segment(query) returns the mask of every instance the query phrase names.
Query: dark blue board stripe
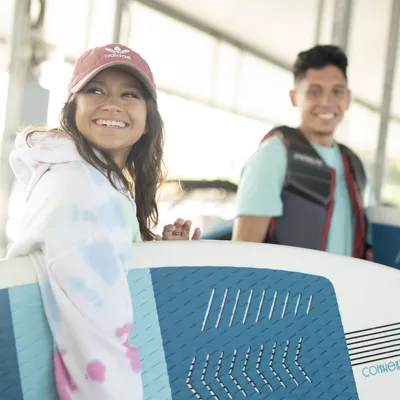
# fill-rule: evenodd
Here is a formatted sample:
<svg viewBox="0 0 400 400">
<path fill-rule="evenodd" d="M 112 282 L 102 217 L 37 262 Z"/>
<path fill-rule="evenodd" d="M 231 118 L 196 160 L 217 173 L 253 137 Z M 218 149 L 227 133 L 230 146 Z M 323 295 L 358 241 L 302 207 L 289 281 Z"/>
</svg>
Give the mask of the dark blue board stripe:
<svg viewBox="0 0 400 400">
<path fill-rule="evenodd" d="M 8 290 L 0 290 L 0 399 L 9 400 L 22 400 L 23 398 L 19 371 L 17 354 L 14 335 L 13 325 Z"/>
</svg>

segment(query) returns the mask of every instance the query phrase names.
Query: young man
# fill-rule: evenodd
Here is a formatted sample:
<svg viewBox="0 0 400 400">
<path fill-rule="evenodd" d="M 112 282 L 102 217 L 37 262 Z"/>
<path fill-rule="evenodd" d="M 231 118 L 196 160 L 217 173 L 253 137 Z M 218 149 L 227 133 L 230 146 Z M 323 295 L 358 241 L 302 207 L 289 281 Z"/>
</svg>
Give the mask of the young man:
<svg viewBox="0 0 400 400">
<path fill-rule="evenodd" d="M 365 169 L 359 158 L 348 148 L 335 142 L 333 137 L 336 127 L 341 121 L 350 104 L 351 94 L 347 84 L 347 57 L 339 47 L 329 45 L 324 46 L 320 45 L 299 54 L 293 68 L 294 78 L 294 88 L 290 93 L 290 101 L 300 111 L 301 123 L 297 129 L 284 126 L 276 128 L 265 136 L 260 146 L 244 167 L 237 195 L 237 216 L 235 220 L 232 240 L 239 241 L 266 242 L 321 250 L 348 256 L 370 259 L 371 251 L 367 220 L 364 214 L 365 207 L 374 206 L 374 197 L 368 181 Z"/>
</svg>

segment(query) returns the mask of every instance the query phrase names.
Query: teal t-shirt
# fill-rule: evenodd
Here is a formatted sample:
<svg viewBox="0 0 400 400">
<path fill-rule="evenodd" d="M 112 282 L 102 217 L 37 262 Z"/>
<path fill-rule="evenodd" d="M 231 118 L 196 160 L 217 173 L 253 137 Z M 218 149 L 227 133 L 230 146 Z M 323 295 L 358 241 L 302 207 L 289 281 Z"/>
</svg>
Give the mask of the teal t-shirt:
<svg viewBox="0 0 400 400">
<path fill-rule="evenodd" d="M 243 169 L 237 195 L 236 216 L 243 216 L 280 217 L 283 213 L 283 205 L 281 197 L 287 166 L 287 151 L 281 137 L 275 136 L 261 144 L 257 150 L 249 159 Z M 353 254 L 354 231 L 355 227 L 351 204 L 344 173 L 344 168 L 339 147 L 336 142 L 331 148 L 313 144 L 314 148 L 328 166 L 336 170 L 335 198 L 333 212 L 328 237 L 326 251 L 337 254 L 349 256 Z M 374 191 L 370 189 L 365 207 L 373 207 L 375 203 Z M 371 236 L 370 231 L 367 236 Z"/>
</svg>

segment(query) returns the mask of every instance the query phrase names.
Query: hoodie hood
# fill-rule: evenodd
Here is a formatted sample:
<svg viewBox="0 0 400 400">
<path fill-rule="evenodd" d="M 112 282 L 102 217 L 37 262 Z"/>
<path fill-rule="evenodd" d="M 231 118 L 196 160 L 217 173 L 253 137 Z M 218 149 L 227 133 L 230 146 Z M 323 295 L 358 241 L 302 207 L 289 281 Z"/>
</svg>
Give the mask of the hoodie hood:
<svg viewBox="0 0 400 400">
<path fill-rule="evenodd" d="M 50 169 L 53 164 L 57 164 L 80 161 L 84 161 L 78 151 L 74 142 L 64 134 L 59 132 L 34 132 L 29 139 L 29 146 L 26 142 L 26 134 L 22 133 L 18 134 L 15 143 L 16 149 L 11 152 L 9 160 L 16 179 L 24 185 L 27 191 L 26 195 L 29 197 L 32 191 L 44 173 Z"/>
</svg>

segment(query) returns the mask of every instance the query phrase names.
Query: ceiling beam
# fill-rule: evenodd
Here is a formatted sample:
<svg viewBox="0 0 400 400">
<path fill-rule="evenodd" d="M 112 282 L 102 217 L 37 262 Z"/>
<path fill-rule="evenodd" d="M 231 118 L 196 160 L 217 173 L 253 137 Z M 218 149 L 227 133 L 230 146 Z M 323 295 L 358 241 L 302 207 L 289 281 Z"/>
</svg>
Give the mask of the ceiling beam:
<svg viewBox="0 0 400 400">
<path fill-rule="evenodd" d="M 291 65 L 288 63 L 262 50 L 255 47 L 250 44 L 233 37 L 232 36 L 207 25 L 197 19 L 159 1 L 155 0 L 133 0 L 177 20 L 227 43 L 280 68 L 290 72 L 292 71 Z M 381 109 L 380 105 L 372 102 L 366 99 L 356 95 L 353 96 L 353 101 L 363 107 L 373 112 L 380 113 Z M 400 124 L 400 115 L 391 114 L 391 119 Z"/>
</svg>

